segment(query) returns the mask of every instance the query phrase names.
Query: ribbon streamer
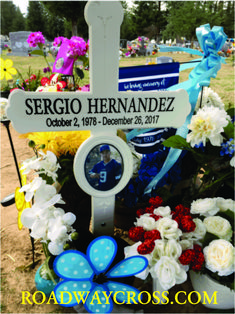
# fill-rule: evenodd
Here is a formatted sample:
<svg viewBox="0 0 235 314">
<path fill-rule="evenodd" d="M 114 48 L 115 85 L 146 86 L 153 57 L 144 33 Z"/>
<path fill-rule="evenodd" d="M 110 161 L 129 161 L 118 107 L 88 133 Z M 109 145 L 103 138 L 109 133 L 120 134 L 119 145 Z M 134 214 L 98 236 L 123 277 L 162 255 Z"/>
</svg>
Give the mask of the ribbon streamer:
<svg viewBox="0 0 235 314">
<path fill-rule="evenodd" d="M 189 96 L 189 101 L 191 105 L 191 111 L 182 127 L 177 129 L 176 134 L 186 138 L 188 131 L 187 125 L 190 123 L 192 115 L 193 115 L 199 93 L 201 90 L 202 86 L 209 86 L 211 77 L 216 77 L 218 71 L 221 67 L 221 63 L 224 63 L 224 59 L 219 56 L 218 52 L 222 47 L 226 40 L 227 36 L 224 32 L 222 27 L 214 26 L 211 31 L 210 24 L 205 24 L 196 29 L 196 33 L 200 46 L 204 52 L 202 60 L 189 74 L 189 80 L 171 87 L 167 90 L 175 90 L 183 88 L 188 92 Z M 171 148 L 163 166 L 161 170 L 150 183 L 146 188 L 144 192 L 146 194 L 150 194 L 151 192 L 162 178 L 168 172 L 178 159 L 182 151 L 178 149 Z M 176 49 L 181 47 L 171 47 L 171 50 Z M 190 51 L 191 54 L 191 48 Z"/>
</svg>

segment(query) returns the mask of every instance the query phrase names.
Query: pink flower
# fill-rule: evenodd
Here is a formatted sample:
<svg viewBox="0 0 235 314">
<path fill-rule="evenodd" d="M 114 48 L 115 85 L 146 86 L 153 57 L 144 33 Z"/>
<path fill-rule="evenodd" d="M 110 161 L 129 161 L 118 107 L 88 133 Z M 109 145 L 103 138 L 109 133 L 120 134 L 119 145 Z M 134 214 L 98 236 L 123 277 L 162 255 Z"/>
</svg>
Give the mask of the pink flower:
<svg viewBox="0 0 235 314">
<path fill-rule="evenodd" d="M 84 86 L 81 88 L 81 91 L 85 92 L 89 92 L 90 90 L 90 85 L 89 84 Z"/>
<path fill-rule="evenodd" d="M 27 40 L 28 43 L 30 47 L 35 47 L 39 44 L 43 44 L 45 43 L 45 39 L 41 32 L 39 31 L 40 32 L 35 32 L 30 34 Z"/>
<path fill-rule="evenodd" d="M 78 56 L 82 56 L 85 55 L 87 50 L 86 43 L 83 38 L 75 36 L 73 36 L 68 42 L 68 50 L 67 54 L 68 56 L 76 59 Z"/>
<path fill-rule="evenodd" d="M 60 37 L 57 37 L 54 39 L 53 46 L 58 47 L 61 45 L 66 38 L 62 36 L 58 36 Z"/>
</svg>

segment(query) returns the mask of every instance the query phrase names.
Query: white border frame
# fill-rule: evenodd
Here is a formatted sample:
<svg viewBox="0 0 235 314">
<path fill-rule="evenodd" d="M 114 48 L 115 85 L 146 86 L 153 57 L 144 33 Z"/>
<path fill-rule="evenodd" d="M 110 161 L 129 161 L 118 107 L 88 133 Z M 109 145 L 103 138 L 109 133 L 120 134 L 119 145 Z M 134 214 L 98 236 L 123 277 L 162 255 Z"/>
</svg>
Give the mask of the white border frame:
<svg viewBox="0 0 235 314">
<path fill-rule="evenodd" d="M 74 175 L 77 182 L 80 187 L 87 193 L 92 196 L 97 197 L 103 197 L 105 198 L 110 196 L 115 195 L 121 191 L 125 187 L 129 181 L 133 173 L 133 158 L 130 149 L 126 143 L 122 139 L 117 136 L 99 135 L 95 136 L 93 135 L 88 139 L 82 143 L 77 152 L 74 159 Z M 107 144 L 113 146 L 119 152 L 123 162 L 123 168 L 122 175 L 120 180 L 115 187 L 110 190 L 106 191 L 101 191 L 96 189 L 91 186 L 86 177 L 85 171 L 85 167 L 86 159 L 89 153 L 97 146 L 103 144 Z"/>
</svg>

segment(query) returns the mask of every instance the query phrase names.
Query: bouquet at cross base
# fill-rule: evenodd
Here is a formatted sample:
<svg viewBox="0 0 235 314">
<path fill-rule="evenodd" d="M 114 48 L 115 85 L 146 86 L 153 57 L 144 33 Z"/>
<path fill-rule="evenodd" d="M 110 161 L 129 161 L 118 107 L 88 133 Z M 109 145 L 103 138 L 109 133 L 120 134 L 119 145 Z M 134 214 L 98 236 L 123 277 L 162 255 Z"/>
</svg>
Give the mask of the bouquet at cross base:
<svg viewBox="0 0 235 314">
<path fill-rule="evenodd" d="M 190 270 L 197 272 L 208 274 L 220 283 L 234 290 L 234 280 L 233 275 L 235 268 L 235 249 L 233 245 L 235 201 L 219 197 L 215 198 L 199 199 L 192 202 L 190 208 L 186 207 L 181 204 L 172 209 L 168 206 L 163 206 L 163 201 L 161 197 L 156 196 L 149 199 L 149 207 L 139 209 L 136 213 L 137 217 L 135 224 L 129 231 L 129 238 L 136 243 L 125 248 L 125 257 L 136 255 L 142 255 L 146 257 L 149 263 L 148 267 L 145 271 L 137 275 L 142 279 L 151 278 L 157 278 L 163 289 L 168 290 L 175 285 L 180 284 L 187 280 L 187 272 Z"/>
</svg>

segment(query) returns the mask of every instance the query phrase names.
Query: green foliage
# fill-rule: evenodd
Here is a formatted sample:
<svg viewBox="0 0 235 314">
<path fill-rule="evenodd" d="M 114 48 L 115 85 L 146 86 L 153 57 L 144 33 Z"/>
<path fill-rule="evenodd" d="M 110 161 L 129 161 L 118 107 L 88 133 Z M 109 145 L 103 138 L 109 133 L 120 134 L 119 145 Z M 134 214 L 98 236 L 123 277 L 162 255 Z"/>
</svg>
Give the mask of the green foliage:
<svg viewBox="0 0 235 314">
<path fill-rule="evenodd" d="M 20 31 L 24 31 L 25 29 L 25 20 L 23 16 L 18 7 L 15 6 L 12 1 L 2 1 L 0 2 L 1 14 L 1 34 L 4 35 L 9 35 L 9 32 Z"/>
<path fill-rule="evenodd" d="M 46 28 L 46 21 L 44 12 L 42 4 L 38 1 L 29 1 L 28 9 L 27 18 L 26 22 L 27 30 L 33 32 L 40 31 L 44 34 L 45 34 Z"/>
</svg>

